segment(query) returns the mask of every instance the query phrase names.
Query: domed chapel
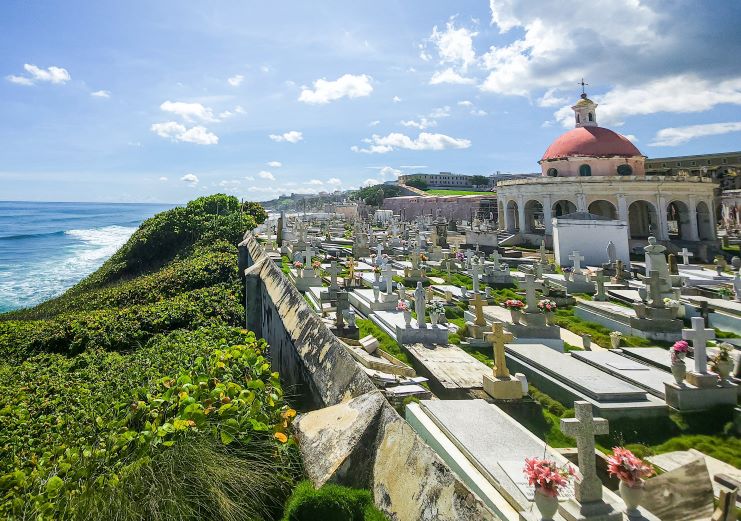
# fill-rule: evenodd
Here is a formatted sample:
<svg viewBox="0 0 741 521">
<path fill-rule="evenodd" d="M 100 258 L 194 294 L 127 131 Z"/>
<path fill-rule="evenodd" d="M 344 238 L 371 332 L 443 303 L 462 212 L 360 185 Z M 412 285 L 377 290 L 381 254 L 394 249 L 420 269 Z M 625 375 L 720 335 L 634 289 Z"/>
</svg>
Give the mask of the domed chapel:
<svg viewBox="0 0 741 521">
<path fill-rule="evenodd" d="M 714 190 L 717 186 L 711 179 L 694 177 L 645 176 L 645 157 L 628 138 L 598 124 L 597 105 L 583 91 L 580 99 L 571 107 L 574 112 L 574 128 L 557 137 L 546 150 L 539 162 L 542 173 L 541 177 L 498 182 L 497 191 L 500 230 L 513 234 L 510 244 L 539 245 L 544 238 L 548 246 L 552 246 L 552 218 L 584 212 L 627 223 L 630 247 L 645 245 L 649 234 L 661 241 L 683 243 L 697 250 L 697 243 L 705 242 L 710 246 L 716 243 Z"/>
</svg>

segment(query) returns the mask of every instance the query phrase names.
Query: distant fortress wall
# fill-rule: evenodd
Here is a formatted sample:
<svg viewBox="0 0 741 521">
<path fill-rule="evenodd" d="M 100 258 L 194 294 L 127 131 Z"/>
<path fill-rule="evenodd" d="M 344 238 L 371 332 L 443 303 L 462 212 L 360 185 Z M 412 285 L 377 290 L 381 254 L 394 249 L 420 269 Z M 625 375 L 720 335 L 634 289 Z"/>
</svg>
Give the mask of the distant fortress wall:
<svg viewBox="0 0 741 521">
<path fill-rule="evenodd" d="M 420 195 L 388 198 L 384 199 L 381 209 L 391 210 L 397 215 L 401 215 L 407 221 L 426 215 L 441 216 L 447 219 L 464 220 L 468 221 L 475 217 L 480 208 L 491 208 L 496 218 L 496 194 L 488 192 L 481 195 L 453 196 L 424 196 Z M 488 215 L 482 217 L 489 219 Z"/>
<path fill-rule="evenodd" d="M 316 486 L 328 481 L 371 490 L 376 504 L 394 521 L 415 521 L 422 520 L 453 521 L 477 520 L 494 521 L 498 519 L 417 434 L 386 400 L 341 343 L 307 305 L 303 297 L 249 232 L 239 246 L 239 267 L 245 278 L 246 326 L 268 342 L 272 369 L 279 372 L 289 399 L 302 410 L 313 411 L 298 416 L 294 424 L 306 471 Z"/>
</svg>

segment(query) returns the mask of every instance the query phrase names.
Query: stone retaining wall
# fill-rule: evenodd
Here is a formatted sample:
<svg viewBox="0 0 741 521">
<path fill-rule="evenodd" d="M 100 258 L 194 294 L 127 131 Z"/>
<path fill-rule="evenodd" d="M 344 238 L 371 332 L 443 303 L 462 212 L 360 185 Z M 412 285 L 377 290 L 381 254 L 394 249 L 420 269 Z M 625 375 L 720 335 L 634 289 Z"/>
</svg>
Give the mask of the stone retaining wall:
<svg viewBox="0 0 741 521">
<path fill-rule="evenodd" d="M 246 302 L 246 326 L 270 344 L 269 354 L 273 368 L 280 373 L 285 388 L 302 409 L 312 411 L 299 416 L 294 425 L 307 473 L 316 485 L 331 482 L 372 490 L 377 505 L 394 521 L 437 521 L 494 520 L 498 519 L 417 434 L 385 399 L 338 340 L 309 308 L 303 297 L 265 253 L 250 233 L 239 246 L 239 270 L 245 274 Z"/>
</svg>

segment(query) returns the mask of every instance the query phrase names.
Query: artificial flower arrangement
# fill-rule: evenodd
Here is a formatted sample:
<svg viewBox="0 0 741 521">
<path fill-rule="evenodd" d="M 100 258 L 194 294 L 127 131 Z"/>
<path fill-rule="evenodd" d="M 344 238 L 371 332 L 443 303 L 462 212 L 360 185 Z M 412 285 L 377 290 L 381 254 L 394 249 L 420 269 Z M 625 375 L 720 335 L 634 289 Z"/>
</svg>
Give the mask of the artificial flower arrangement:
<svg viewBox="0 0 741 521">
<path fill-rule="evenodd" d="M 723 342 L 718 345 L 718 351 L 712 358 L 712 362 L 718 362 L 729 361 L 731 358 L 731 353 L 734 347 L 729 343 Z"/>
<path fill-rule="evenodd" d="M 573 272 L 573 268 L 571 267 L 565 267 L 563 268 L 562 269 L 563 273 L 571 273 Z"/>
<path fill-rule="evenodd" d="M 610 333 L 610 337 L 613 338 L 617 339 L 621 339 L 623 335 L 620 331 L 613 331 Z"/>
<path fill-rule="evenodd" d="M 463 252 L 461 251 L 457 251 L 455 255 L 457 261 L 461 262 L 465 260 L 465 256 Z"/>
<path fill-rule="evenodd" d="M 399 300 L 396 306 L 396 310 L 400 312 L 405 312 L 410 310 L 410 308 L 408 302 L 404 300 Z"/>
<path fill-rule="evenodd" d="M 508 299 L 502 304 L 504 308 L 509 309 L 520 309 L 524 307 L 525 305 L 521 300 L 517 299 Z"/>
<path fill-rule="evenodd" d="M 557 497 L 561 489 L 564 488 L 575 474 L 574 468 L 567 464 L 562 467 L 558 467 L 554 461 L 542 458 L 526 458 L 523 471 L 527 477 L 530 485 L 535 487 L 537 491 L 547 496 L 553 497 Z"/>
<path fill-rule="evenodd" d="M 667 307 L 678 307 L 681 303 L 677 300 L 666 297 L 666 298 L 663 299 L 664 305 Z"/>
<path fill-rule="evenodd" d="M 543 299 L 538 302 L 538 308 L 544 313 L 549 313 L 553 312 L 557 309 L 557 305 L 553 300 L 549 299 Z"/>
<path fill-rule="evenodd" d="M 671 363 L 673 364 L 684 359 L 689 350 L 689 344 L 684 340 L 680 340 L 675 342 L 670 350 Z"/>
<path fill-rule="evenodd" d="M 312 268 L 316 270 L 321 268 L 321 262 L 319 261 L 313 261 L 312 264 Z"/>
<path fill-rule="evenodd" d="M 438 300 L 433 300 L 426 305 L 427 309 L 430 314 L 436 314 L 441 315 L 445 313 L 445 307 L 443 302 Z"/>
<path fill-rule="evenodd" d="M 419 258 L 421 262 L 425 262 L 428 261 L 428 257 L 423 253 L 420 253 Z"/>
<path fill-rule="evenodd" d="M 303 263 L 299 261 L 295 261 L 293 264 L 294 268 L 298 270 L 305 268 Z"/>
<path fill-rule="evenodd" d="M 631 451 L 622 447 L 613 447 L 613 455 L 607 458 L 607 464 L 610 475 L 616 476 L 629 487 L 635 487 L 641 485 L 643 479 L 651 476 L 654 472 L 653 468 L 634 455 Z"/>
<path fill-rule="evenodd" d="M 381 267 L 379 266 L 374 266 L 373 268 L 373 272 L 379 274 L 382 272 Z"/>
</svg>

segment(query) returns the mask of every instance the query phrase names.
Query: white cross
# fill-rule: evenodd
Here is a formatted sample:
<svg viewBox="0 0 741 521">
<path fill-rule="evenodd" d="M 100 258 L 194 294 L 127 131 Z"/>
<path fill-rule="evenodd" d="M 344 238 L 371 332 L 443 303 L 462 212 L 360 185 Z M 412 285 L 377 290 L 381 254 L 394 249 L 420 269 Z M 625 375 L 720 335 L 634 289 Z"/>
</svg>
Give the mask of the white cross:
<svg viewBox="0 0 741 521">
<path fill-rule="evenodd" d="M 694 256 L 694 254 L 688 250 L 685 246 L 679 254 L 682 257 L 683 261 L 683 265 L 688 265 L 689 263 L 689 258 Z"/>
<path fill-rule="evenodd" d="M 383 274 L 384 280 L 386 284 L 386 289 L 385 293 L 389 296 L 392 292 L 393 272 L 390 263 L 386 263 L 383 268 Z"/>
<path fill-rule="evenodd" d="M 379 265 L 382 263 L 382 255 L 383 247 L 379 242 L 376 247 L 376 254 L 377 252 L 376 259 L 376 264 Z"/>
<path fill-rule="evenodd" d="M 692 329 L 682 329 L 682 338 L 686 340 L 691 340 L 694 350 L 694 372 L 703 374 L 707 372 L 707 359 L 706 342 L 715 338 L 714 329 L 705 328 L 704 317 L 692 317 L 691 320 Z"/>
<path fill-rule="evenodd" d="M 304 267 L 310 270 L 313 257 L 313 252 L 310 245 L 308 244 L 307 244 L 304 255 L 305 259 Z"/>
<path fill-rule="evenodd" d="M 535 288 L 535 278 L 533 274 L 526 274 L 525 277 L 526 301 L 526 313 L 533 313 L 538 311 L 537 304 Z"/>
<path fill-rule="evenodd" d="M 338 266 L 337 262 L 332 260 L 330 266 L 326 271 L 330 274 L 331 278 L 331 282 L 330 287 L 334 289 L 338 288 L 337 281 L 337 276 L 341 270 Z"/>
<path fill-rule="evenodd" d="M 540 258 L 540 262 L 543 264 L 547 263 L 546 262 L 546 256 L 545 241 L 543 240 L 542 239 L 541 244 L 539 250 Z"/>
<path fill-rule="evenodd" d="M 585 401 L 574 401 L 575 418 L 569 418 L 561 419 L 560 426 L 563 433 L 576 439 L 578 452 L 578 464 L 579 470 L 583 477 L 581 481 L 576 483 L 575 488 L 576 500 L 582 504 L 600 501 L 602 497 L 602 484 L 596 473 L 595 436 L 609 434 L 609 425 L 607 420 L 603 418 L 593 418 L 592 405 Z"/>
<path fill-rule="evenodd" d="M 605 290 L 604 286 L 605 282 L 611 278 L 605 275 L 604 275 L 603 271 L 599 271 L 598 273 L 593 276 L 593 278 L 596 283 L 596 287 L 597 291 L 594 296 L 595 300 L 601 301 L 605 301 Z"/>
<path fill-rule="evenodd" d="M 472 263 L 471 271 L 471 275 L 473 283 L 473 293 L 479 293 L 480 289 L 479 284 L 479 277 L 481 274 L 481 266 L 479 262 Z"/>
<path fill-rule="evenodd" d="M 661 295 L 661 282 L 660 273 L 654 269 L 649 272 L 649 277 L 644 278 L 644 281 L 648 287 L 649 303 L 653 308 L 661 308 L 665 306 Z"/>
<path fill-rule="evenodd" d="M 568 257 L 573 263 L 573 273 L 581 273 L 581 264 L 580 266 L 581 261 L 585 260 L 585 257 L 580 255 L 580 251 L 576 250 Z"/>
<path fill-rule="evenodd" d="M 500 255 L 496 249 L 491 255 L 491 259 L 493 263 L 495 271 L 499 271 L 500 269 Z"/>
</svg>

